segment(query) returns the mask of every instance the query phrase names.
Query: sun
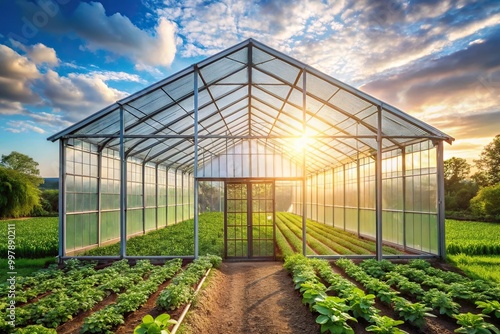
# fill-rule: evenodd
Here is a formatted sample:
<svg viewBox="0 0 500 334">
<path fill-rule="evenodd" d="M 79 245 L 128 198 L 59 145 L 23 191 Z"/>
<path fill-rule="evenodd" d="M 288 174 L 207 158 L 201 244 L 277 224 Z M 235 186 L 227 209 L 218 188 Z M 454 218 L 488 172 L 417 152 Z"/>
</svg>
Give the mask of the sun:
<svg viewBox="0 0 500 334">
<path fill-rule="evenodd" d="M 307 148 L 312 142 L 312 138 L 306 134 L 303 134 L 302 136 L 295 139 L 294 144 L 294 148 L 296 152 L 302 152 L 303 150 L 307 150 Z"/>
</svg>

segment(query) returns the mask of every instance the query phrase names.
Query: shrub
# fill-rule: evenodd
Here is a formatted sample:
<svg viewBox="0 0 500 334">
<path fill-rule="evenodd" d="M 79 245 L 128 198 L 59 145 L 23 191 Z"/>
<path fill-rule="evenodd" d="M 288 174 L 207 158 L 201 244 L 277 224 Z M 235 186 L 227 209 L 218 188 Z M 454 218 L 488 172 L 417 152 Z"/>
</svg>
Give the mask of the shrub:
<svg viewBox="0 0 500 334">
<path fill-rule="evenodd" d="M 493 186 L 488 186 L 480 189 L 478 193 L 471 201 L 471 209 L 474 214 L 481 215 L 485 215 L 496 218 L 500 218 L 500 183 Z"/>
</svg>

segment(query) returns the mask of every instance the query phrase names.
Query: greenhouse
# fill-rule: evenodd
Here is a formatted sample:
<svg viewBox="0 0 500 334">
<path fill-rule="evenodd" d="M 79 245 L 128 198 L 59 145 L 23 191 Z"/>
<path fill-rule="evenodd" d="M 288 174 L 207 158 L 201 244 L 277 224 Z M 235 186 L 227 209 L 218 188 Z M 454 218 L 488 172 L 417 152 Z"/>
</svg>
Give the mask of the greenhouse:
<svg viewBox="0 0 500 334">
<path fill-rule="evenodd" d="M 287 223 L 301 240 L 301 252 L 312 256 L 338 257 L 340 253 L 323 251 L 307 252 L 314 234 L 320 232 L 323 225 L 374 243 L 374 251 L 368 255 L 354 252 L 346 256 L 383 258 L 396 257 L 445 257 L 444 217 L 443 146 L 455 139 L 431 126 L 387 104 L 253 39 L 249 39 L 187 68 L 115 103 L 49 138 L 60 143 L 60 199 L 59 258 L 140 258 L 199 257 L 202 242 L 220 244 L 225 258 L 244 259 L 276 258 L 276 239 L 289 233 L 277 227 L 278 217 L 291 217 Z M 131 245 L 133 237 L 156 232 L 163 229 L 179 240 L 189 240 L 189 251 L 176 252 L 174 242 L 158 237 L 155 242 L 165 249 L 159 253 L 137 255 Z M 203 218 L 208 213 L 220 212 L 220 231 L 215 239 L 206 240 L 207 220 Z M 105 254 L 89 256 L 87 252 L 113 244 L 117 245 Z M 176 226 L 191 223 L 188 235 L 181 235 Z M 335 243 L 337 239 L 317 236 L 325 244 Z M 399 256 L 385 251 L 387 246 L 400 250 Z"/>
</svg>

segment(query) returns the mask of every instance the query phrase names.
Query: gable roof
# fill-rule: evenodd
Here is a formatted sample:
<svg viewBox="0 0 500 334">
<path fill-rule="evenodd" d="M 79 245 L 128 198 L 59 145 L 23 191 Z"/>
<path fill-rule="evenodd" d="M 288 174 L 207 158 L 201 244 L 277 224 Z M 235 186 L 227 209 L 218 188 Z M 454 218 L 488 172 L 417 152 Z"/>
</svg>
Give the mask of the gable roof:
<svg viewBox="0 0 500 334">
<path fill-rule="evenodd" d="M 249 139 L 258 140 L 274 150 L 286 152 L 294 145 L 293 138 L 300 138 L 304 132 L 311 138 L 308 146 L 308 172 L 319 170 L 351 160 L 363 155 L 371 155 L 377 148 L 377 135 L 382 135 L 382 149 L 387 150 L 430 139 L 452 142 L 453 138 L 431 126 L 371 96 L 259 42 L 252 39 L 248 39 L 125 98 L 99 111 L 87 118 L 48 138 L 51 142 L 64 138 L 81 138 L 104 148 L 119 149 L 120 135 L 120 108 L 124 108 L 125 148 L 127 156 L 135 156 L 147 162 L 159 163 L 189 171 L 193 169 L 194 146 L 195 74 L 197 72 L 198 124 L 199 152 L 216 156 L 226 151 L 228 147 Z"/>
</svg>

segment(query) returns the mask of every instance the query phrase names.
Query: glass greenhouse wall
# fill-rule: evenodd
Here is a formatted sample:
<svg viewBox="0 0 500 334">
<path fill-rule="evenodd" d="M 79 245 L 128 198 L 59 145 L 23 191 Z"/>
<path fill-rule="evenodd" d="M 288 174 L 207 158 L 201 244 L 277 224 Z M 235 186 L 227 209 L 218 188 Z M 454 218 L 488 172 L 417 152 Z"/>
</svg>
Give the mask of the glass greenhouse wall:
<svg viewBox="0 0 500 334">
<path fill-rule="evenodd" d="M 382 236 L 384 244 L 391 244 L 405 249 L 439 255 L 438 199 L 437 151 L 431 141 L 427 141 L 410 145 L 402 149 L 387 151 L 382 154 Z M 366 157 L 355 162 L 336 167 L 308 177 L 307 181 L 306 210 L 307 218 L 344 230 L 369 239 L 376 239 L 376 181 L 375 158 Z M 302 193 L 299 185 L 293 193 L 293 214 L 302 215 Z"/>
<path fill-rule="evenodd" d="M 121 175 L 121 161 L 119 152 L 108 149 L 99 151 L 96 145 L 80 140 L 72 140 L 64 147 L 65 165 L 65 174 L 64 179 L 65 209 L 64 250 L 66 255 L 78 254 L 92 248 L 120 241 Z M 169 169 L 165 166 L 146 163 L 136 158 L 127 158 L 126 163 L 126 237 L 128 238 L 162 228 L 194 217 L 193 202 L 193 175 Z M 119 252 L 106 255 L 119 256 Z"/>
<path fill-rule="evenodd" d="M 162 249 L 156 257 L 178 256 L 195 257 L 199 255 L 200 228 L 206 227 L 201 215 L 210 212 L 224 212 L 217 216 L 223 226 L 224 252 L 248 258 L 274 256 L 277 220 L 287 212 L 303 245 L 295 250 L 315 256 L 339 256 L 331 250 L 308 252 L 308 236 L 321 226 L 329 226 L 354 236 L 375 241 L 375 245 L 368 257 L 391 257 L 388 246 L 398 247 L 404 256 L 445 256 L 444 213 L 443 152 L 444 142 L 452 143 L 453 138 L 425 123 L 389 105 L 265 45 L 250 39 L 196 64 L 113 104 L 49 138 L 60 143 L 60 259 L 80 255 L 90 249 L 116 244 L 100 256 L 118 258 L 133 257 L 135 244 L 129 238 L 161 230 L 190 245 L 179 253 L 175 240 L 167 243 L 158 237 L 155 241 Z M 190 227 L 184 235 L 176 234 L 175 226 L 182 222 Z"/>
</svg>

